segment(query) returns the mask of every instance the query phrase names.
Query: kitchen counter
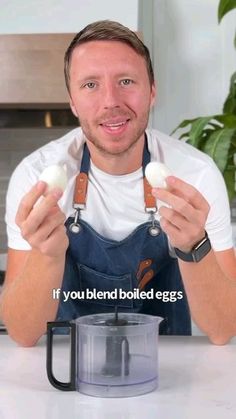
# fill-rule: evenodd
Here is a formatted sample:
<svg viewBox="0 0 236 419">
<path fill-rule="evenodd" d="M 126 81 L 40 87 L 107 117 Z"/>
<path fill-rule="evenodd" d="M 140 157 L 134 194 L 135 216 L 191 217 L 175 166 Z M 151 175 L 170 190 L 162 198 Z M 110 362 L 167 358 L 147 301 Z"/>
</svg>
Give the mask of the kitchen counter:
<svg viewBox="0 0 236 419">
<path fill-rule="evenodd" d="M 195 419 L 212 417 L 216 419 L 235 419 L 236 415 L 236 338 L 232 339 L 230 344 L 223 346 L 216 346 L 211 344 L 206 337 L 201 336 L 187 337 L 161 336 L 159 343 L 159 388 L 154 392 L 137 397 L 118 399 L 111 399 L 97 398 L 83 395 L 77 392 L 62 392 L 52 387 L 48 381 L 46 374 L 46 353 L 45 336 L 43 336 L 36 347 L 30 348 L 21 348 L 10 339 L 8 335 L 0 335 L 0 419 L 75 419 L 131 419 L 143 418 L 152 419 Z M 54 372 L 57 378 L 66 381 L 67 377 L 63 376 L 68 367 L 69 350 L 65 336 L 56 336 L 54 355 L 55 359 Z"/>
</svg>

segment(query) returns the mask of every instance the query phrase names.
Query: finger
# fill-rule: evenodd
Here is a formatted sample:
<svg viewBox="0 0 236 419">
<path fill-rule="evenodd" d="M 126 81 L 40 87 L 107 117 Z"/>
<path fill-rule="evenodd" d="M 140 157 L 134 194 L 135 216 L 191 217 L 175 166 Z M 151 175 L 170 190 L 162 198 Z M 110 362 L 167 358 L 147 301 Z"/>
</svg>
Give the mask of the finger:
<svg viewBox="0 0 236 419">
<path fill-rule="evenodd" d="M 161 229 L 165 232 L 169 239 L 171 245 L 174 247 L 180 248 L 188 250 L 192 248 L 192 245 L 189 244 L 189 238 L 185 236 L 181 230 L 180 230 L 174 225 L 164 218 L 161 218 L 160 223 Z"/>
<path fill-rule="evenodd" d="M 17 225 L 18 225 L 27 218 L 28 215 L 38 200 L 43 194 L 47 188 L 47 184 L 43 181 L 39 181 L 36 185 L 34 185 L 28 193 L 24 195 L 24 196 L 20 202 L 20 204 L 16 215 L 16 219 L 15 220 Z"/>
<path fill-rule="evenodd" d="M 59 212 L 61 212 L 61 210 L 58 204 L 54 204 L 56 205 L 54 206 L 49 210 L 48 215 L 49 216 L 57 214 Z"/>
<path fill-rule="evenodd" d="M 183 216 L 182 215 L 171 208 L 168 208 L 163 206 L 159 209 L 159 213 L 162 218 L 163 216 L 165 220 L 169 221 L 169 222 L 180 230 L 185 230 L 189 228 L 190 226 L 190 224 L 188 220 Z"/>
<path fill-rule="evenodd" d="M 60 189 L 56 189 L 50 193 L 46 198 L 42 198 L 41 202 L 34 206 L 31 210 L 26 219 L 22 220 L 20 224 L 17 224 L 20 226 L 22 235 L 26 237 L 32 234 L 36 231 L 43 221 L 52 211 L 56 210 L 56 205 L 58 201 L 62 195 L 62 191 Z M 60 211 L 60 209 L 57 210 Z"/>
<path fill-rule="evenodd" d="M 65 252 L 67 247 L 69 243 L 68 238 L 66 233 L 66 229 L 64 225 L 60 225 L 52 231 L 50 235 L 41 245 L 39 249 L 41 253 L 49 255 L 52 255 L 61 254 L 61 249 L 65 249 L 63 251 Z"/>
<path fill-rule="evenodd" d="M 61 225 L 64 226 L 65 219 L 65 215 L 61 212 L 58 212 L 58 214 L 51 216 L 47 217 L 35 232 L 36 233 L 29 235 L 31 236 L 24 235 L 24 239 L 26 239 L 33 248 L 37 248 L 46 240 L 47 240 L 54 230 Z"/>
<path fill-rule="evenodd" d="M 190 249 L 205 236 L 205 227 L 201 224 L 195 224 L 191 223 L 174 210 L 164 207 L 160 210 L 161 219 L 160 223 L 165 233 L 169 235 L 172 243 L 175 243 L 175 247 L 179 247 L 179 248 L 183 247 L 185 249 Z"/>
<path fill-rule="evenodd" d="M 174 226 L 184 235 L 188 238 L 188 243 L 195 243 L 203 237 L 204 237 L 205 233 L 205 226 L 201 223 L 191 223 L 184 217 L 171 208 L 162 207 L 159 212 L 161 216 L 162 217 Z"/>
<path fill-rule="evenodd" d="M 167 190 L 157 188 L 154 192 L 154 196 L 162 201 L 163 201 L 169 205 L 172 209 L 173 210 L 178 213 L 183 217 L 190 222 L 194 224 L 200 224 L 205 223 L 205 212 L 196 209 L 188 202 L 182 198 L 173 194 L 173 193 Z M 159 209 L 159 213 L 163 212 L 165 207 L 160 207 Z M 173 212 L 168 213 L 173 215 Z"/>
<path fill-rule="evenodd" d="M 197 209 L 201 209 L 205 210 L 209 209 L 209 205 L 207 201 L 199 191 L 193 186 L 187 183 L 179 178 L 173 176 L 169 176 L 166 178 L 166 182 L 169 188 L 173 190 L 176 190 L 186 201 L 190 202 L 193 207 Z"/>
</svg>

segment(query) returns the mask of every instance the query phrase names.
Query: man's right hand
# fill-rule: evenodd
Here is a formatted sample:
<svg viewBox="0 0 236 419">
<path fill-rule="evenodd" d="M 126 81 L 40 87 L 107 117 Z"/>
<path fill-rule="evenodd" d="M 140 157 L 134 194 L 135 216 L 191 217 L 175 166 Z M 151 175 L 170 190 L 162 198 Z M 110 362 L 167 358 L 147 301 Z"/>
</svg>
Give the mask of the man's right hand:
<svg viewBox="0 0 236 419">
<path fill-rule="evenodd" d="M 31 245 L 31 247 L 50 257 L 57 257 L 65 254 L 69 242 L 64 224 L 65 220 L 65 216 L 57 204 L 63 193 L 61 189 L 55 189 L 46 195 L 47 183 L 40 181 L 22 198 L 17 212 L 15 221 L 19 228 L 20 228 L 22 237 Z"/>
</svg>

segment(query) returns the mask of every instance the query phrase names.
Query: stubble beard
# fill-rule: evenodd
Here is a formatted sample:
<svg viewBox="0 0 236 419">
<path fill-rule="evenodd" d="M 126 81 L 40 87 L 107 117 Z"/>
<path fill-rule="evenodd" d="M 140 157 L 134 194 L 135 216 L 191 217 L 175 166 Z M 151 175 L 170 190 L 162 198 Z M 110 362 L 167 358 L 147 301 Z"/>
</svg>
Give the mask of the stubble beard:
<svg viewBox="0 0 236 419">
<path fill-rule="evenodd" d="M 133 134 L 131 139 L 126 147 L 121 149 L 117 148 L 112 150 L 109 149 L 94 135 L 90 126 L 86 120 L 79 120 L 79 123 L 86 138 L 88 142 L 92 143 L 94 147 L 95 146 L 99 153 L 105 156 L 121 156 L 126 153 L 133 148 L 138 141 L 142 138 L 148 124 L 149 112 L 148 110 L 142 117 L 139 125 Z M 113 142 L 115 143 L 120 142 L 122 145 L 122 136 L 117 137 L 113 137 Z"/>
</svg>

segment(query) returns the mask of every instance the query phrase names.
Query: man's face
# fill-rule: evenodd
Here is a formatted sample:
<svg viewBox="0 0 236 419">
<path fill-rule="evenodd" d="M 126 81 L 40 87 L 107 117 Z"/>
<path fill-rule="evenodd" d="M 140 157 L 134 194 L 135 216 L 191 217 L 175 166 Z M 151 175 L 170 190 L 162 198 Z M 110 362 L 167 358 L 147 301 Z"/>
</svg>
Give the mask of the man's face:
<svg viewBox="0 0 236 419">
<path fill-rule="evenodd" d="M 142 137 L 147 125 L 150 108 L 154 102 L 155 88 L 150 83 L 144 58 L 136 53 L 131 47 L 124 43 L 116 41 L 90 41 L 75 48 L 72 55 L 70 69 L 70 82 L 71 106 L 73 113 L 78 117 L 86 138 L 99 150 L 112 155 L 122 154 L 126 151 Z"/>
</svg>

